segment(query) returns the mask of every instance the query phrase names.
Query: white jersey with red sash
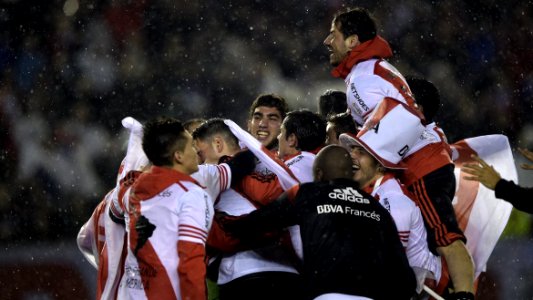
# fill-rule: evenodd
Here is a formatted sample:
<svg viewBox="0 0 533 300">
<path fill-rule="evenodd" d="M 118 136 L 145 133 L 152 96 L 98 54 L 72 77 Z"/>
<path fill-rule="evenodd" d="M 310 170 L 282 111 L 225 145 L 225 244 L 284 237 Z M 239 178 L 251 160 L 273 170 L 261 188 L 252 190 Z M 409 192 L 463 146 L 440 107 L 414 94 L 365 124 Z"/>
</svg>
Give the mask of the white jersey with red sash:
<svg viewBox="0 0 533 300">
<path fill-rule="evenodd" d="M 353 118 L 358 125 L 362 126 L 373 111 L 384 98 L 392 98 L 414 109 L 414 100 L 404 78 L 396 68 L 383 59 L 370 59 L 358 63 L 353 67 L 345 79 L 347 87 L 346 91 L 348 108 Z"/>
</svg>

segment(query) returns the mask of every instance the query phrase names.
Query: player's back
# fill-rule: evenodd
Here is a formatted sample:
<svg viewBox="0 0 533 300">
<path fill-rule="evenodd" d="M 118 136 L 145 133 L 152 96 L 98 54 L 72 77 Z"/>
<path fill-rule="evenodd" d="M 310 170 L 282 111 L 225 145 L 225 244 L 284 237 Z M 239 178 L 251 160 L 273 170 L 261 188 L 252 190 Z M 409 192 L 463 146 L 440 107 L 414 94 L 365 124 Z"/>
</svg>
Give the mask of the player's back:
<svg viewBox="0 0 533 300">
<path fill-rule="evenodd" d="M 332 290 L 347 294 L 366 296 L 376 299 L 385 299 L 389 294 L 380 287 L 382 282 L 388 282 L 396 295 L 401 295 L 402 291 L 415 290 L 409 286 L 415 284 L 414 276 L 408 264 L 393 221 L 389 213 L 374 199 L 369 195 L 356 189 L 356 184 L 349 180 L 338 180 L 328 183 L 311 183 L 302 185 L 294 202 L 300 212 L 298 216 L 303 244 L 305 263 L 303 272 L 313 290 L 312 294 L 319 295 Z"/>
<path fill-rule="evenodd" d="M 126 197 L 127 211 L 126 225 L 128 233 L 128 246 L 124 273 L 119 290 L 119 299 L 175 299 L 181 296 L 178 271 L 180 260 L 178 253 L 178 241 L 187 241 L 203 245 L 207 237 L 207 232 L 211 225 L 213 212 L 212 201 L 208 195 L 191 177 L 175 172 L 153 167 L 151 172 L 141 175 L 132 188 L 130 194 Z M 140 236 L 135 227 L 139 218 L 144 218 L 153 226 L 153 230 L 149 235 L 144 237 Z"/>
</svg>

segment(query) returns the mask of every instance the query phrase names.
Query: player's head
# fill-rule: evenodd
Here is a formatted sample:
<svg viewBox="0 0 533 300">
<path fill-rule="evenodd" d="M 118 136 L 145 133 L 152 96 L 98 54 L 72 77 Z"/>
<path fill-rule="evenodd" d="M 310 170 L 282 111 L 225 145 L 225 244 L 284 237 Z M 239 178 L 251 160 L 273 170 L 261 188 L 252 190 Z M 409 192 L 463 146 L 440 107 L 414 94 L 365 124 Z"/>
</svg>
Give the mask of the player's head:
<svg viewBox="0 0 533 300">
<path fill-rule="evenodd" d="M 211 164 L 217 164 L 219 160 L 222 156 L 228 155 L 230 156 L 240 150 L 238 143 L 238 139 L 234 136 L 228 126 L 225 124 L 223 119 L 219 118 L 211 118 L 200 125 L 192 134 L 194 140 L 199 158 L 203 162 Z"/>
<path fill-rule="evenodd" d="M 413 76 L 406 76 L 406 80 L 413 94 L 421 112 L 422 112 L 427 122 L 429 123 L 433 122 L 433 119 L 437 113 L 441 105 L 440 96 L 439 90 L 432 82 L 422 78 Z"/>
<path fill-rule="evenodd" d="M 354 171 L 354 175 L 353 179 L 358 182 L 360 187 L 364 188 L 368 186 L 378 178 L 384 175 L 387 170 L 373 154 L 363 147 L 359 140 L 355 135 L 349 134 L 342 134 L 340 137 L 340 144 L 349 151 L 352 159 Z"/>
<path fill-rule="evenodd" d="M 326 144 L 339 144 L 339 138 L 340 134 L 345 133 L 357 134 L 357 128 L 354 121 L 352 117 L 349 113 L 346 112 L 338 114 L 328 116 L 327 122 L 326 133 L 327 133 Z"/>
<path fill-rule="evenodd" d="M 353 173 L 352 160 L 347 150 L 341 146 L 335 145 L 328 145 L 319 151 L 313 163 L 313 169 L 314 181 L 327 181 L 338 178 L 353 179 Z"/>
<path fill-rule="evenodd" d="M 322 117 L 326 119 L 329 115 L 341 113 L 346 112 L 347 108 L 346 94 L 341 91 L 332 90 L 328 90 L 322 94 L 318 99 L 318 112 Z"/>
<path fill-rule="evenodd" d="M 278 136 L 279 152 L 279 156 L 282 158 L 288 155 L 292 155 L 297 153 L 300 151 L 306 151 L 310 152 L 315 150 L 324 145 L 326 137 L 326 126 L 324 120 L 316 113 L 306 110 L 296 110 L 288 113 L 281 126 L 281 130 Z"/>
<path fill-rule="evenodd" d="M 331 24 L 330 32 L 324 41 L 324 45 L 327 46 L 331 53 L 330 56 L 330 62 L 333 66 L 337 66 L 348 54 L 351 50 L 362 43 L 372 39 L 377 35 L 376 23 L 367 10 L 362 8 L 354 8 L 346 11 L 342 11 L 336 14 Z"/>
<path fill-rule="evenodd" d="M 189 174 L 196 172 L 198 169 L 198 162 L 191 135 L 186 131 L 181 122 L 175 119 L 166 117 L 160 117 L 146 123 L 143 127 L 143 137 L 142 144 L 143 150 L 152 164 L 156 166 L 171 167 L 176 169 L 184 173 Z"/>
<path fill-rule="evenodd" d="M 274 149 L 277 145 L 277 140 L 276 138 L 280 131 L 281 123 L 288 111 L 288 106 L 286 100 L 281 96 L 273 94 L 261 94 L 255 99 L 250 108 L 248 124 L 248 130 L 250 134 L 260 141 L 263 145 L 269 149 Z"/>
</svg>

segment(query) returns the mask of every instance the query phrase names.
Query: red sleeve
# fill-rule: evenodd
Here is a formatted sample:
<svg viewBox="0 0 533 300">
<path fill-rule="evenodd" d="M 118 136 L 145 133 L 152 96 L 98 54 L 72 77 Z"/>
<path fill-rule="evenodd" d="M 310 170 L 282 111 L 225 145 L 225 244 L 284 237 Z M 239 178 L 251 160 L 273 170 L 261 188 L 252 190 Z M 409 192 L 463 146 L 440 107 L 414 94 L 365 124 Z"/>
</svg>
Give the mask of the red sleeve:
<svg viewBox="0 0 533 300">
<path fill-rule="evenodd" d="M 253 203 L 255 203 L 261 206 L 267 205 L 275 200 L 284 192 L 281 186 L 277 177 L 273 174 L 266 175 L 262 175 L 257 173 L 252 173 L 252 174 L 245 176 L 235 188 L 235 190 L 243 195 Z"/>
<path fill-rule="evenodd" d="M 180 240 L 178 243 L 178 253 L 179 259 L 178 272 L 180 284 L 180 292 L 182 300 L 188 300 L 207 299 L 206 276 L 205 251 L 204 245 L 196 243 Z"/>
<path fill-rule="evenodd" d="M 244 250 L 242 246 L 240 246 L 240 240 L 227 234 L 221 227 L 216 218 L 213 221 L 211 228 L 209 232 L 206 244 L 210 247 L 214 249 L 223 253 L 232 253 Z"/>
<path fill-rule="evenodd" d="M 282 231 L 275 231 L 260 233 L 256 234 L 253 239 L 249 239 L 245 242 L 226 232 L 220 222 L 221 222 L 219 218 L 214 218 L 207 240 L 207 245 L 214 250 L 223 253 L 234 253 L 261 247 L 279 242 L 285 233 Z M 241 218 L 246 215 L 240 216 L 232 216 L 221 219 L 226 220 L 229 218 L 235 220 Z"/>
</svg>

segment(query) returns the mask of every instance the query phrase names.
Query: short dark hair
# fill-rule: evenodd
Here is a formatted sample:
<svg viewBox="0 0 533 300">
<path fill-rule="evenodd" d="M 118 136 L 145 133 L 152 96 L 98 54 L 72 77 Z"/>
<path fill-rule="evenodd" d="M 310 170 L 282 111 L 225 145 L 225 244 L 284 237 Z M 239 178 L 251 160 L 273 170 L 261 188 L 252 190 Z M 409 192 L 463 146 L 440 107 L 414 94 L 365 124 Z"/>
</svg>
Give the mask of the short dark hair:
<svg viewBox="0 0 533 300">
<path fill-rule="evenodd" d="M 345 11 L 341 11 L 336 14 L 333 21 L 338 30 L 343 34 L 345 38 L 355 34 L 358 38 L 361 43 L 373 39 L 377 34 L 377 28 L 376 23 L 370 13 L 365 9 L 360 7 L 356 7 L 358 8 L 349 9 Z"/>
<path fill-rule="evenodd" d="M 252 117 L 256 108 L 262 106 L 269 107 L 273 107 L 277 109 L 280 113 L 282 119 L 284 119 L 286 115 L 289 110 L 288 105 L 285 99 L 281 96 L 274 94 L 260 94 L 253 102 L 250 108 L 249 115 L 250 119 Z"/>
<path fill-rule="evenodd" d="M 160 117 L 147 122 L 143 127 L 143 132 L 142 147 L 149 160 L 156 166 L 171 166 L 173 162 L 173 155 L 175 151 L 180 151 L 184 150 L 187 140 L 186 135 L 186 131 L 181 122 L 173 118 L 165 117 Z"/>
<path fill-rule="evenodd" d="M 183 122 L 183 125 L 186 130 L 190 133 L 192 134 L 192 131 L 195 131 L 193 130 L 191 130 L 193 126 L 200 124 L 206 121 L 206 119 L 202 118 L 192 118 Z"/>
<path fill-rule="evenodd" d="M 239 147 L 238 143 L 238 139 L 234 136 L 229 127 L 224 123 L 224 119 L 220 118 L 211 118 L 206 121 L 196 128 L 192 135 L 193 139 L 198 139 L 203 141 L 212 139 L 214 135 L 218 134 L 222 136 L 224 140 L 229 146 L 234 147 Z"/>
<path fill-rule="evenodd" d="M 312 151 L 323 145 L 324 145 L 326 137 L 326 125 L 324 120 L 318 114 L 305 109 L 294 111 L 289 112 L 283 122 L 287 138 L 290 134 L 294 134 L 298 140 L 298 145 L 297 149 L 303 151 Z"/>
<path fill-rule="evenodd" d="M 341 91 L 331 90 L 326 90 L 323 94 L 319 96 L 318 103 L 318 113 L 324 118 L 328 118 L 329 115 L 341 113 L 347 111 L 347 106 L 346 93 Z"/>
<path fill-rule="evenodd" d="M 333 124 L 337 139 L 339 138 L 340 134 L 345 133 L 349 133 L 356 134 L 358 133 L 357 128 L 355 122 L 353 118 L 347 111 L 343 113 L 331 115 L 328 117 L 327 121 L 332 123 Z"/>
<path fill-rule="evenodd" d="M 406 81 L 412 92 L 414 96 L 416 103 L 423 108 L 423 113 L 426 120 L 429 123 L 433 122 L 433 119 L 437 113 L 441 105 L 440 93 L 437 87 L 430 81 L 419 77 L 413 76 L 406 76 Z"/>
</svg>

